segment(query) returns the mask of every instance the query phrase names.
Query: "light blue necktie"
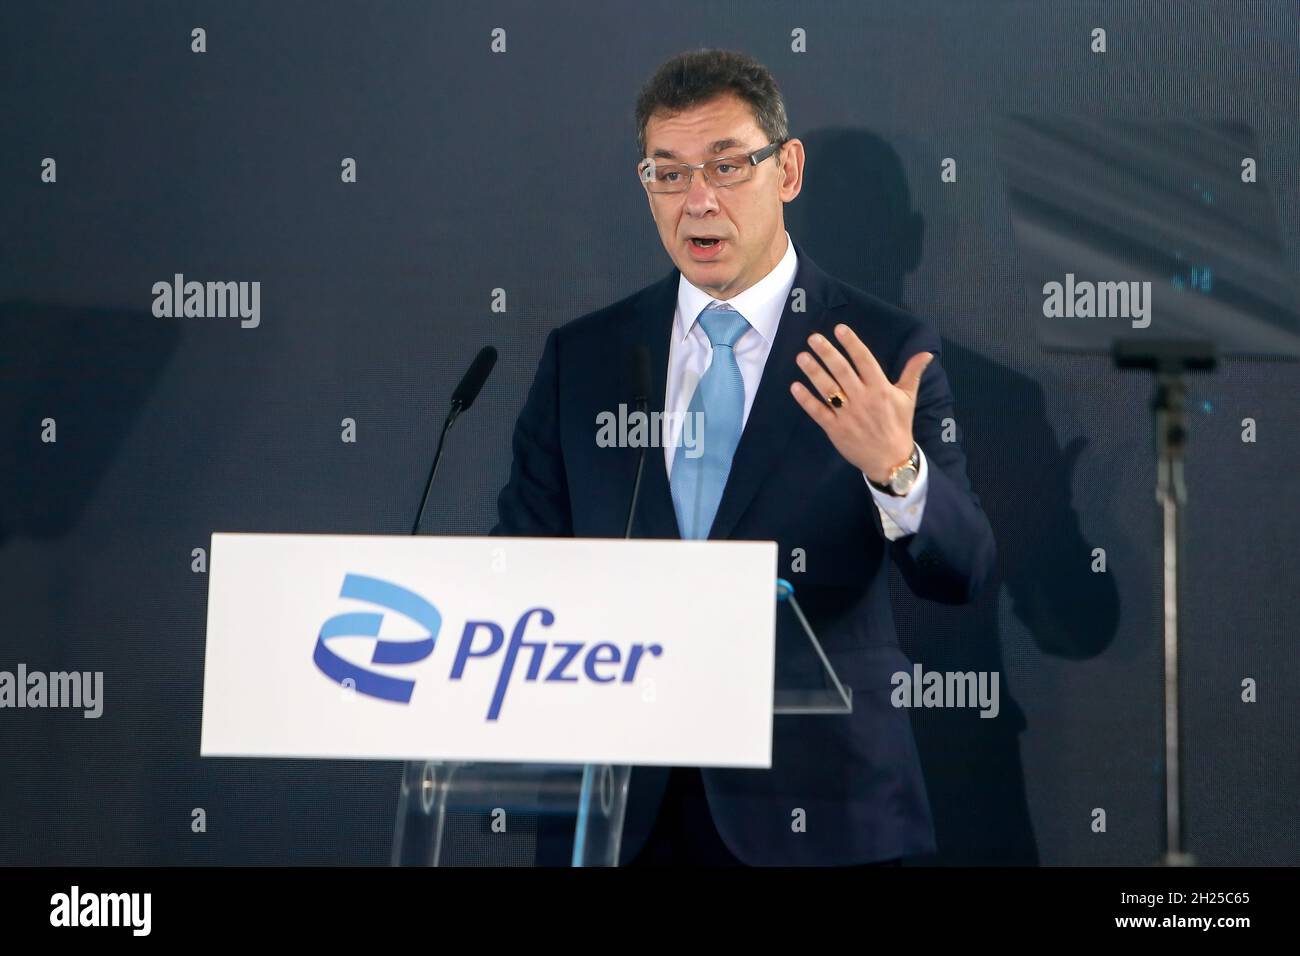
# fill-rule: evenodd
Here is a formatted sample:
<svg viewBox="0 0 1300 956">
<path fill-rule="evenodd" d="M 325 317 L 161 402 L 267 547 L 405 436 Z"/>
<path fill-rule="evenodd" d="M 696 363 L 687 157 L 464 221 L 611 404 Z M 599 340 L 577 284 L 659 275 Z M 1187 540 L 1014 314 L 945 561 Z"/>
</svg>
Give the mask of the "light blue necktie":
<svg viewBox="0 0 1300 956">
<path fill-rule="evenodd" d="M 688 457 L 685 446 L 680 444 L 674 454 L 671 482 L 671 491 L 680 531 L 683 539 L 700 539 L 708 536 L 719 505 L 742 430 L 745 397 L 744 382 L 732 347 L 750 326 L 741 314 L 729 306 L 713 302 L 701 312 L 698 320 L 712 346 L 712 361 L 696 388 L 687 410 L 693 424 L 683 423 L 683 431 L 699 422 L 699 413 L 703 414 L 703 429 L 694 431 L 701 443 L 697 457 Z"/>
</svg>

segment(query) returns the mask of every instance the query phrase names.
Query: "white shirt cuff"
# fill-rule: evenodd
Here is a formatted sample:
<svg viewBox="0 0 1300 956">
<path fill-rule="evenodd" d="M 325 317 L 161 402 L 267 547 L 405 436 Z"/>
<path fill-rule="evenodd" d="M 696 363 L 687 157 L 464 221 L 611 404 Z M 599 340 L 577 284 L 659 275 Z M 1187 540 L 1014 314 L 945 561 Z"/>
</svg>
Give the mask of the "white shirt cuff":
<svg viewBox="0 0 1300 956">
<path fill-rule="evenodd" d="M 918 445 L 919 469 L 917 478 L 905 496 L 895 496 L 880 491 L 872 485 L 864 473 L 863 477 L 867 483 L 881 517 L 883 529 L 887 539 L 891 541 L 916 533 L 919 529 L 922 521 L 928 485 L 928 466 L 925 454 Z"/>
</svg>

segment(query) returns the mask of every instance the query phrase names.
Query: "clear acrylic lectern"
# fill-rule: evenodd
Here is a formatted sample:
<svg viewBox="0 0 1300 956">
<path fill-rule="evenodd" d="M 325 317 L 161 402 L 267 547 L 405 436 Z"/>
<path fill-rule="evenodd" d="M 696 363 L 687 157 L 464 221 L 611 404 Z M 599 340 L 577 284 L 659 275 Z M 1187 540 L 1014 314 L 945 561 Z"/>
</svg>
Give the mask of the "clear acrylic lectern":
<svg viewBox="0 0 1300 956">
<path fill-rule="evenodd" d="M 574 866 L 614 866 L 618 864 L 632 766 L 419 761 L 405 763 L 397 808 L 391 861 L 394 866 L 537 866 L 567 862 Z M 787 582 L 778 579 L 774 713 L 844 715 L 852 711 L 851 689 L 842 685 Z"/>
</svg>

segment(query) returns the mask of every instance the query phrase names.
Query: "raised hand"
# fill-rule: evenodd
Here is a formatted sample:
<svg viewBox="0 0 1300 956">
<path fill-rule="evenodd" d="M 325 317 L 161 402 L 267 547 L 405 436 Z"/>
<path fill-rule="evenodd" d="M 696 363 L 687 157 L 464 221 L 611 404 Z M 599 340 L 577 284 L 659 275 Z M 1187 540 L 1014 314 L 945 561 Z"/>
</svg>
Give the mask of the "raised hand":
<svg viewBox="0 0 1300 956">
<path fill-rule="evenodd" d="M 839 324 L 833 330 L 843 351 L 819 333 L 808 338 L 811 349 L 821 361 L 808 352 L 800 352 L 795 360 L 812 385 L 811 391 L 798 381 L 791 384 L 791 393 L 806 413 L 823 429 L 839 453 L 874 482 L 883 483 L 893 468 L 909 459 L 913 446 L 912 422 L 921 376 L 935 356 L 927 352 L 916 353 L 906 364 L 897 383 L 891 383 L 868 348 L 847 325 Z"/>
</svg>

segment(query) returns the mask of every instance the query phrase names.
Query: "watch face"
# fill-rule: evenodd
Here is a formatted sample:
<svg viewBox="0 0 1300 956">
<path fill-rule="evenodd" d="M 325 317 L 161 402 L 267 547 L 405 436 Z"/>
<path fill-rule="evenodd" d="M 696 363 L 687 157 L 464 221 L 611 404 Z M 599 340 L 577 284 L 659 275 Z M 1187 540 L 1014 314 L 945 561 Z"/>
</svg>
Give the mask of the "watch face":
<svg viewBox="0 0 1300 956">
<path fill-rule="evenodd" d="M 891 489 L 899 496 L 905 495 L 915 481 L 919 474 L 918 469 L 909 464 L 899 469 L 890 483 Z"/>
</svg>

